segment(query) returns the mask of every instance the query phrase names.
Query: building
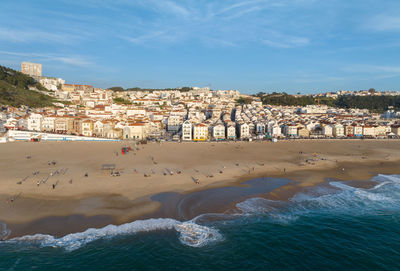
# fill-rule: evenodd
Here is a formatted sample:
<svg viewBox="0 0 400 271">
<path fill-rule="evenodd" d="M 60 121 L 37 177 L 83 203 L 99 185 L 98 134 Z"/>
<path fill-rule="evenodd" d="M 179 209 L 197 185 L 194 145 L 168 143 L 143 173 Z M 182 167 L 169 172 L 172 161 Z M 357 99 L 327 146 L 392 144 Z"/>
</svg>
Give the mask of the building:
<svg viewBox="0 0 400 271">
<path fill-rule="evenodd" d="M 248 124 L 244 123 L 243 124 L 239 124 L 238 126 L 239 138 L 241 139 L 245 139 L 250 137 L 249 126 Z"/>
<path fill-rule="evenodd" d="M 208 126 L 205 124 L 202 123 L 194 125 L 193 130 L 193 140 L 198 141 L 204 141 L 208 139 Z"/>
<path fill-rule="evenodd" d="M 187 141 L 191 141 L 192 139 L 192 126 L 191 122 L 187 120 L 182 125 L 182 140 Z"/>
<path fill-rule="evenodd" d="M 293 137 L 294 135 L 294 137 L 298 135 L 297 133 L 298 129 L 297 125 L 293 125 L 289 124 L 290 125 L 285 125 L 284 128 L 285 135 L 289 137 Z"/>
<path fill-rule="evenodd" d="M 225 126 L 221 124 L 217 124 L 217 125 L 213 127 L 213 138 L 217 140 L 220 140 L 225 139 Z"/>
<path fill-rule="evenodd" d="M 42 115 L 33 113 L 27 118 L 27 130 L 32 131 L 41 131 L 42 117 L 43 119 Z"/>
<path fill-rule="evenodd" d="M 334 126 L 333 131 L 333 135 L 336 137 L 343 137 L 345 136 L 344 132 L 344 128 L 343 125 L 339 124 L 338 124 Z"/>
<path fill-rule="evenodd" d="M 367 126 L 367 125 L 363 127 L 363 136 L 374 137 L 376 136 L 375 132 L 375 128 L 371 126 Z"/>
<path fill-rule="evenodd" d="M 178 132 L 181 127 L 181 117 L 176 115 L 173 115 L 168 117 L 167 128 L 168 131 L 171 132 Z"/>
<path fill-rule="evenodd" d="M 235 126 L 231 125 L 228 125 L 226 129 L 226 131 L 227 139 L 231 140 L 235 140 L 236 138 L 236 131 Z"/>
<path fill-rule="evenodd" d="M 60 78 L 42 77 L 39 79 L 39 83 L 47 89 L 49 90 L 56 91 L 64 84 L 65 84 L 65 80 L 64 80 Z"/>
<path fill-rule="evenodd" d="M 327 137 L 329 137 L 333 136 L 333 129 L 331 125 L 324 125 L 322 128 L 322 134 Z"/>
<path fill-rule="evenodd" d="M 126 126 L 123 129 L 123 139 L 129 139 L 142 140 L 147 138 L 146 128 L 144 123 L 133 123 Z"/>
<path fill-rule="evenodd" d="M 81 133 L 85 136 L 91 137 L 93 134 L 93 121 L 89 119 L 88 119 L 81 121 Z"/>
<path fill-rule="evenodd" d="M 55 119 L 57 119 L 53 116 L 44 116 L 42 120 L 42 129 L 40 130 L 47 132 L 54 132 L 55 128 Z"/>
<path fill-rule="evenodd" d="M 24 74 L 35 77 L 41 77 L 42 75 L 42 65 L 37 63 L 23 62 L 22 61 L 21 68 L 21 72 Z"/>
</svg>

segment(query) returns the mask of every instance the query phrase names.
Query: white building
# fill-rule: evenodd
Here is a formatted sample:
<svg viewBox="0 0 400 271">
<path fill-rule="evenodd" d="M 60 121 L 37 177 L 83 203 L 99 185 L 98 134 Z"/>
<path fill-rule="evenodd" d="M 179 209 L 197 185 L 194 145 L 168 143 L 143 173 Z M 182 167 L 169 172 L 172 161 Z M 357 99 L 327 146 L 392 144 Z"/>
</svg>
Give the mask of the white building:
<svg viewBox="0 0 400 271">
<path fill-rule="evenodd" d="M 264 123 L 260 123 L 260 122 L 256 124 L 256 132 L 257 134 L 261 134 L 261 135 L 265 134 L 266 130 L 265 128 L 266 128 Z"/>
<path fill-rule="evenodd" d="M 217 124 L 217 125 L 213 127 L 213 138 L 217 140 L 220 139 L 225 139 L 225 126 L 221 124 Z"/>
<path fill-rule="evenodd" d="M 173 116 L 169 116 L 167 122 L 167 130 L 171 132 L 177 132 L 181 128 L 182 122 L 181 117 L 176 115 L 171 115 Z"/>
<path fill-rule="evenodd" d="M 284 131 L 285 135 L 289 137 L 292 136 L 297 136 L 297 130 L 298 132 L 297 125 L 288 124 L 290 125 L 285 125 L 284 127 Z"/>
<path fill-rule="evenodd" d="M 375 135 L 375 128 L 371 126 L 364 126 L 363 129 L 363 136 L 370 136 L 375 137 L 376 133 Z"/>
<path fill-rule="evenodd" d="M 227 125 L 226 131 L 227 139 L 233 140 L 236 139 L 236 129 L 233 125 L 229 125 L 228 127 Z"/>
<path fill-rule="evenodd" d="M 42 120 L 41 131 L 53 132 L 55 129 L 55 119 L 57 119 L 53 116 L 44 116 Z"/>
<path fill-rule="evenodd" d="M 249 126 L 248 124 L 244 123 L 243 124 L 239 124 L 238 126 L 239 136 L 240 139 L 245 139 L 250 137 Z"/>
<path fill-rule="evenodd" d="M 345 136 L 344 129 L 343 125 L 339 124 L 338 124 L 334 126 L 333 131 L 333 135 L 336 137 L 343 137 Z"/>
<path fill-rule="evenodd" d="M 187 120 L 182 125 L 182 140 L 187 141 L 191 141 L 192 139 L 192 126 L 191 122 Z"/>
<path fill-rule="evenodd" d="M 32 113 L 27 119 L 27 130 L 34 131 L 41 131 L 42 115 L 34 113 Z"/>
<path fill-rule="evenodd" d="M 333 127 L 330 125 L 324 125 L 322 129 L 322 133 L 324 136 L 329 137 L 333 136 Z"/>
</svg>

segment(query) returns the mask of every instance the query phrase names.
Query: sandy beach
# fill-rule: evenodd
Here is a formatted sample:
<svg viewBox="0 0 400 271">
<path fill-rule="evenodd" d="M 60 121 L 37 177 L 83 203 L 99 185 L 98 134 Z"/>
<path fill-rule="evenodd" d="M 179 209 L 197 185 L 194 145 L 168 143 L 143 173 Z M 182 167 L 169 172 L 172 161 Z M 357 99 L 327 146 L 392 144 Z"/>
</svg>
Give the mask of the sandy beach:
<svg viewBox="0 0 400 271">
<path fill-rule="evenodd" d="M 287 199 L 300 190 L 315 185 L 323 183 L 327 178 L 356 181 L 367 181 L 378 173 L 393 174 L 400 174 L 400 140 L 297 140 L 296 141 L 264 142 L 228 142 L 180 143 L 168 142 L 139 145 L 137 150 L 133 142 L 17 142 L 0 145 L 0 221 L 7 223 L 15 235 L 34 233 L 40 230 L 57 234 L 82 230 L 89 226 L 103 226 L 111 223 L 120 224 L 144 217 L 161 216 L 173 216 L 184 219 L 188 219 L 205 211 L 222 211 L 245 197 L 246 194 L 234 200 L 222 200 L 218 203 L 204 201 L 206 193 L 197 193 L 204 190 L 211 191 L 220 188 L 249 186 L 242 181 L 261 177 L 278 178 L 290 180 L 277 187 L 251 189 L 250 197 L 255 195 L 273 199 Z M 102 169 L 105 164 L 115 164 L 114 173 L 118 172 L 120 176 L 111 176 L 111 171 Z M 218 190 L 213 199 L 227 195 L 227 190 Z M 124 155 L 120 152 L 122 147 L 131 147 L 131 151 Z M 177 213 L 175 207 L 180 201 L 181 207 L 181 213 Z M 180 200 L 189 194 L 194 196 L 185 199 L 184 204 Z M 203 202 L 201 207 L 193 207 L 199 202 Z M 154 196 L 169 193 L 167 197 Z M 66 224 L 76 226 L 72 228 Z M 42 225 L 48 225 L 47 229 Z"/>
</svg>

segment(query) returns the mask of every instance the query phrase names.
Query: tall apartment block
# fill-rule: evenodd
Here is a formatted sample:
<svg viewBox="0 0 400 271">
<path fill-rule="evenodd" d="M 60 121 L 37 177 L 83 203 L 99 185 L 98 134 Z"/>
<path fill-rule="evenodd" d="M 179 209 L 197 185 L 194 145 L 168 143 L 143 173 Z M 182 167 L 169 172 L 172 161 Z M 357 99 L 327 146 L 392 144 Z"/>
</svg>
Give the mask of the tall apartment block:
<svg viewBox="0 0 400 271">
<path fill-rule="evenodd" d="M 28 75 L 37 77 L 41 77 L 42 75 L 42 65 L 40 64 L 27 62 L 23 62 L 21 65 L 21 72 Z"/>
</svg>

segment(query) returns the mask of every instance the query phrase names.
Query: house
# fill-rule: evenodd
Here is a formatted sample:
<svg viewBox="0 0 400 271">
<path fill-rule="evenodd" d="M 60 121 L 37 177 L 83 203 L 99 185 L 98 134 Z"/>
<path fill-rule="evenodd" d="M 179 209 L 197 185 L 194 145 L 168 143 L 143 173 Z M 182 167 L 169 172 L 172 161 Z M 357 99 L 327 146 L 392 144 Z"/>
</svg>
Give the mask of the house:
<svg viewBox="0 0 400 271">
<path fill-rule="evenodd" d="M 129 139 L 142 140 L 148 137 L 147 136 L 147 135 L 145 123 L 130 123 L 129 125 L 124 127 L 123 130 L 123 138 L 125 139 Z"/>
<path fill-rule="evenodd" d="M 345 136 L 344 131 L 344 126 L 340 124 L 336 124 L 333 128 L 333 135 L 336 137 L 343 137 Z"/>
<path fill-rule="evenodd" d="M 297 135 L 300 137 L 305 138 L 310 136 L 310 131 L 308 129 L 304 127 L 300 127 L 299 129 L 298 127 Z"/>
<path fill-rule="evenodd" d="M 258 122 L 256 125 L 256 134 L 259 134 L 264 135 L 266 132 L 266 128 L 264 123 Z"/>
<path fill-rule="evenodd" d="M 27 130 L 32 131 L 41 131 L 41 127 L 42 121 L 43 116 L 40 114 L 32 113 L 27 119 Z"/>
<path fill-rule="evenodd" d="M 353 125 L 353 135 L 359 137 L 363 136 L 363 127 L 359 125 Z"/>
<path fill-rule="evenodd" d="M 204 141 L 208 139 L 208 125 L 204 124 L 205 123 L 201 123 L 193 126 L 193 140 L 196 141 Z"/>
<path fill-rule="evenodd" d="M 250 137 L 249 125 L 247 123 L 243 123 L 238 125 L 238 130 L 239 138 L 242 139 L 246 139 Z"/>
<path fill-rule="evenodd" d="M 50 132 L 54 132 L 55 128 L 55 121 L 56 117 L 54 116 L 44 116 L 42 120 L 42 122 L 41 131 Z"/>
<path fill-rule="evenodd" d="M 103 137 L 104 135 L 104 123 L 102 121 L 98 120 L 93 123 L 93 134 L 97 136 L 98 137 Z"/>
<path fill-rule="evenodd" d="M 236 138 L 236 129 L 234 125 L 229 125 L 226 127 L 226 131 L 227 139 L 231 140 L 235 140 Z"/>
<path fill-rule="evenodd" d="M 268 128 L 268 132 L 271 137 L 277 137 L 281 136 L 281 131 L 282 133 L 281 127 L 277 124 L 271 124 Z"/>
<path fill-rule="evenodd" d="M 371 126 L 365 125 L 363 128 L 363 136 L 374 137 L 376 136 L 375 132 L 375 128 Z"/>
<path fill-rule="evenodd" d="M 217 140 L 225 139 L 225 126 L 221 124 L 218 124 L 213 127 L 213 138 Z"/>
<path fill-rule="evenodd" d="M 110 129 L 106 132 L 105 136 L 108 138 L 114 139 L 118 139 L 122 138 L 123 133 L 122 129 L 117 128 L 115 129 Z"/>
<path fill-rule="evenodd" d="M 345 136 L 349 137 L 353 137 L 354 135 L 354 129 L 352 125 L 345 125 L 344 128 L 344 132 Z"/>
<path fill-rule="evenodd" d="M 90 119 L 86 119 L 81 122 L 81 133 L 85 136 L 91 137 L 93 134 L 93 121 Z"/>
<path fill-rule="evenodd" d="M 392 125 L 391 128 L 391 132 L 396 135 L 399 136 L 400 136 L 400 125 Z"/>
<path fill-rule="evenodd" d="M 333 135 L 333 127 L 330 125 L 324 125 L 322 128 L 322 134 L 327 137 L 332 137 Z"/>
<path fill-rule="evenodd" d="M 386 127 L 382 125 L 381 125 L 374 127 L 375 129 L 375 135 L 378 136 L 386 136 L 387 134 Z"/>
<path fill-rule="evenodd" d="M 182 122 L 181 121 L 181 117 L 179 116 L 173 115 L 168 117 L 167 126 L 167 130 L 170 132 L 178 132 L 181 127 Z"/>
<path fill-rule="evenodd" d="M 72 127 L 73 119 L 68 117 L 57 117 L 55 120 L 55 132 L 60 133 L 68 133 L 72 132 Z"/>
<path fill-rule="evenodd" d="M 296 125 L 289 124 L 284 126 L 284 131 L 285 135 L 289 137 L 295 136 L 299 135 L 297 133 L 298 130 L 296 129 L 298 128 L 297 125 Z"/>
<path fill-rule="evenodd" d="M 187 141 L 191 141 L 192 139 L 192 123 L 190 121 L 186 120 L 182 125 L 182 140 Z"/>
</svg>

